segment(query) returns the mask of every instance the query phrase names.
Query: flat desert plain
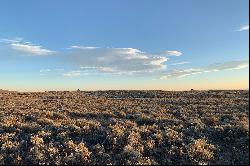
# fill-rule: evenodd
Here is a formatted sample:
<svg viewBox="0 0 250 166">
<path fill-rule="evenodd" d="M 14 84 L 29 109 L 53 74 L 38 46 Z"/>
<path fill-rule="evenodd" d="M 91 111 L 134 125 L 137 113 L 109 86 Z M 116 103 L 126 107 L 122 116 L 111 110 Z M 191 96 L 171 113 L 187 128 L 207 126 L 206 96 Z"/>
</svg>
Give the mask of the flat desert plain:
<svg viewBox="0 0 250 166">
<path fill-rule="evenodd" d="M 249 160 L 249 90 L 232 90 L 222 91 L 218 90 L 202 91 L 105 91 L 62 91 L 34 92 L 30 93 L 5 91 L 1 90 L 0 95 L 0 164 L 126 164 L 145 164 L 149 165 L 168 164 L 248 164 Z"/>
</svg>

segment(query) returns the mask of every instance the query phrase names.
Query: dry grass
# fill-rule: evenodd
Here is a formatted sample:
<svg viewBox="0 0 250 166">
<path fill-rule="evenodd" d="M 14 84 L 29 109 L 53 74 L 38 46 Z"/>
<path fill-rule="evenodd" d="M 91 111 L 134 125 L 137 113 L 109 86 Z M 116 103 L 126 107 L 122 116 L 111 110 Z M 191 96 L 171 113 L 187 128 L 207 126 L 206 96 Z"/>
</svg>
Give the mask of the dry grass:
<svg viewBox="0 0 250 166">
<path fill-rule="evenodd" d="M 81 164 L 85 165 L 92 164 L 123 164 L 152 165 L 167 164 L 171 165 L 182 164 L 249 164 L 249 91 L 202 91 L 180 92 L 150 91 L 99 91 L 97 92 L 56 92 L 34 93 L 0 92 L 0 164 Z"/>
</svg>

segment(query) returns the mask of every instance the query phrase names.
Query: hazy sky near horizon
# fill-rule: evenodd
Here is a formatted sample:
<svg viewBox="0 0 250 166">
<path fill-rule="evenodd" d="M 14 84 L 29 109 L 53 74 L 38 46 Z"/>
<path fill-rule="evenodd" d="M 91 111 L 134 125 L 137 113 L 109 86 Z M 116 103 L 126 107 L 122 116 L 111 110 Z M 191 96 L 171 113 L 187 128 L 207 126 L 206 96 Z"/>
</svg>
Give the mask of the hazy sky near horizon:
<svg viewBox="0 0 250 166">
<path fill-rule="evenodd" d="M 88 90 L 127 89 L 155 89 L 172 90 L 203 89 L 248 89 L 249 85 L 249 1 L 245 0 L 156 0 L 146 0 L 142 1 L 127 0 L 121 1 L 113 0 L 99 1 L 95 0 L 87 1 L 83 0 L 61 1 L 40 0 L 36 1 L 28 0 L 18 1 L 8 0 L 0 1 L 0 89 L 27 91 L 58 90 L 73 90 L 77 89 Z"/>
</svg>

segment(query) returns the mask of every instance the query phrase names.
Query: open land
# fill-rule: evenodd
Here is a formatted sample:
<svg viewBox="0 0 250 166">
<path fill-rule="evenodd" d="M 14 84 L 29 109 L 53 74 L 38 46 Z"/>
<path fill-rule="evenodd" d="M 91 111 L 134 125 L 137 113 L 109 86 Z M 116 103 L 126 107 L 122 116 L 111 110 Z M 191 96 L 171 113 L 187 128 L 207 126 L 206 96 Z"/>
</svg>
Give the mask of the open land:
<svg viewBox="0 0 250 166">
<path fill-rule="evenodd" d="M 13 92 L 0 90 L 0 164 L 248 164 L 249 160 L 249 91 L 244 90 L 212 91 L 184 91 L 180 92 L 170 91 L 65 91 L 34 92 L 30 93 Z"/>
</svg>

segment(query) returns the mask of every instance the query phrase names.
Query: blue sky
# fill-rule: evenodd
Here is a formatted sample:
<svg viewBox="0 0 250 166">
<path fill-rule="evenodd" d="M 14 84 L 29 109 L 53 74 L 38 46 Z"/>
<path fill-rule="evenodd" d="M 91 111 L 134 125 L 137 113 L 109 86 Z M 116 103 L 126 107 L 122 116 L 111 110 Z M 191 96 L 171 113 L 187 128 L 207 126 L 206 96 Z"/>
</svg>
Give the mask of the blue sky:
<svg viewBox="0 0 250 166">
<path fill-rule="evenodd" d="M 81 0 L 63 1 L 33 1 L 29 0 L 19 1 L 7 0 L 0 3 L 0 89 L 7 89 L 31 91 L 57 89 L 55 90 L 78 89 L 88 90 L 109 89 L 149 89 L 182 90 L 193 88 L 202 89 L 246 89 L 249 85 L 248 68 L 249 60 L 249 15 L 249 2 L 245 0 L 209 0 L 205 1 L 195 0 L 156 0 L 134 1 L 130 0 L 118 1 L 114 0 L 100 1 L 85 1 Z"/>
</svg>

